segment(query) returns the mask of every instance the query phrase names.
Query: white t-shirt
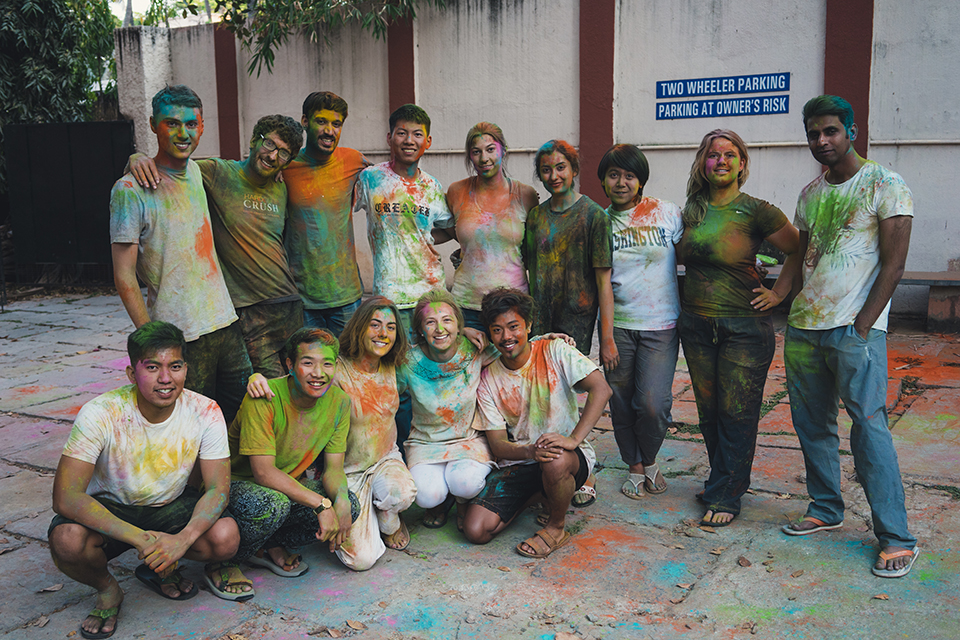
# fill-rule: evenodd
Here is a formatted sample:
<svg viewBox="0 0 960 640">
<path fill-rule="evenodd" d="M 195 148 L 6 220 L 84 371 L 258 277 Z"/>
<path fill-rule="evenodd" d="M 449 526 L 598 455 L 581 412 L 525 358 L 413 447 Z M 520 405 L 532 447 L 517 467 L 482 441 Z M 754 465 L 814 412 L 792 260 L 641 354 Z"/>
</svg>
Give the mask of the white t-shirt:
<svg viewBox="0 0 960 640">
<path fill-rule="evenodd" d="M 675 244 L 679 243 L 683 233 L 681 210 L 676 204 L 650 197 L 643 197 L 640 203 L 631 211 L 617 212 L 611 207 L 607 209 L 611 224 L 613 243 L 613 265 L 611 279 L 614 298 L 614 326 L 629 330 L 657 331 L 675 328 L 680 311 Z"/>
<path fill-rule="evenodd" d="M 173 413 L 166 421 L 156 424 L 149 423 L 138 410 L 135 385 L 128 385 L 104 394 L 86 403 L 79 411 L 62 455 L 96 465 L 87 493 L 130 506 L 162 506 L 179 497 L 197 460 L 217 460 L 230 458 L 226 425 L 220 409 L 214 400 L 185 389 L 177 400 Z"/>
<path fill-rule="evenodd" d="M 184 172 L 157 166 L 163 178 L 156 190 L 142 189 L 128 173 L 117 181 L 111 193 L 110 210 L 111 243 L 138 243 L 137 275 L 148 285 L 146 305 L 151 320 L 163 320 L 174 324 L 182 330 L 188 342 L 232 324 L 237 318 L 214 247 L 213 232 L 200 170 L 196 162 L 189 160 Z"/>
<path fill-rule="evenodd" d="M 803 287 L 791 307 L 788 324 L 799 329 L 824 330 L 853 324 L 864 304 L 880 270 L 879 222 L 898 215 L 913 216 L 912 194 L 900 176 L 872 161 L 867 161 L 850 180 L 836 185 L 828 183 L 823 174 L 806 186 L 800 194 L 796 212 L 795 227 L 810 234 L 803 266 Z M 889 302 L 872 327 L 886 332 L 890 306 Z"/>
<path fill-rule="evenodd" d="M 530 445 L 545 433 L 557 433 L 570 437 L 580 417 L 574 385 L 598 369 L 596 364 L 561 339 L 534 341 L 530 343 L 532 350 L 529 360 L 519 370 L 509 370 L 499 358 L 483 370 L 477 395 L 479 419 L 475 422 L 475 429 L 486 431 L 506 429 L 511 440 L 518 445 Z M 591 472 L 596 461 L 596 454 L 591 444 L 585 439 L 580 446 Z M 535 460 L 498 460 L 499 465 L 534 464 Z"/>
<path fill-rule="evenodd" d="M 361 172 L 357 182 L 355 211 L 365 210 L 368 222 L 368 237 L 374 261 L 373 293 L 390 299 L 400 308 L 413 308 L 421 296 L 433 289 L 444 286 L 445 276 L 439 253 L 435 248 L 431 232 L 434 228 L 449 228 L 455 225 L 439 181 L 421 170 L 415 179 L 408 181 L 393 171 L 388 161 L 368 168 Z"/>
</svg>

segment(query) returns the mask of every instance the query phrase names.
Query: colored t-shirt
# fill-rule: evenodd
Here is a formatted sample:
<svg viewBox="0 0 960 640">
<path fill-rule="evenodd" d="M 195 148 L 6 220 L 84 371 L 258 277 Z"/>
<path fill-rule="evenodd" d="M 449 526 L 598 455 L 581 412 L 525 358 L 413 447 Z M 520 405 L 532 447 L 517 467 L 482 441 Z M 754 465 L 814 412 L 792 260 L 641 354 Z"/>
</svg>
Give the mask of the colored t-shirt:
<svg viewBox="0 0 960 640">
<path fill-rule="evenodd" d="M 231 460 L 232 478 L 238 480 L 253 480 L 253 474 L 249 459 L 251 455 L 275 455 L 275 467 L 297 480 L 322 453 L 344 453 L 350 424 L 350 400 L 342 390 L 333 385 L 310 409 L 299 409 L 292 403 L 287 377 L 270 380 L 268 384 L 275 395 L 272 399 L 244 397 L 239 410 L 228 431 Z"/>
<path fill-rule="evenodd" d="M 347 474 L 363 472 L 380 461 L 391 452 L 399 452 L 395 419 L 399 404 L 395 367 L 381 363 L 377 373 L 367 373 L 356 368 L 350 360 L 338 359 L 335 382 L 351 400 L 350 430 L 347 439 L 344 469 Z"/>
<path fill-rule="evenodd" d="M 189 160 L 185 170 L 178 171 L 162 166 L 157 167 L 162 177 L 157 190 L 146 190 L 140 187 L 129 173 L 116 182 L 111 192 L 110 213 L 111 243 L 138 243 L 137 274 L 148 287 L 146 306 L 151 320 L 163 320 L 174 324 L 182 330 L 187 341 L 191 341 L 231 324 L 238 319 L 223 277 L 214 246 L 211 222 L 200 170 L 196 162 Z"/>
<path fill-rule="evenodd" d="M 165 505 L 181 495 L 197 460 L 221 460 L 230 457 L 226 425 L 221 411 L 214 400 L 185 389 L 176 400 L 173 412 L 166 421 L 156 424 L 149 423 L 138 410 L 135 385 L 128 385 L 103 394 L 86 403 L 79 412 L 63 450 L 64 455 L 96 466 L 87 490 L 88 495 L 102 497 L 124 505 L 157 507 Z"/>
<path fill-rule="evenodd" d="M 242 162 L 212 158 L 198 161 L 211 210 L 214 241 L 226 285 L 235 307 L 240 308 L 266 301 L 277 302 L 295 300 L 299 297 L 288 263 L 283 241 L 287 204 L 287 190 L 284 184 L 271 179 L 261 186 L 248 179 Z"/>
<path fill-rule="evenodd" d="M 682 307 L 689 313 L 707 317 L 748 317 L 769 315 L 771 311 L 757 311 L 749 303 L 757 295 L 753 290 L 761 286 L 762 280 L 756 268 L 756 254 L 764 239 L 780 230 L 789 221 L 781 210 L 766 201 L 741 193 L 735 200 L 721 207 L 709 206 L 701 225 L 685 229 L 681 245 L 681 253 L 686 269 Z"/>
<path fill-rule="evenodd" d="M 520 250 L 523 239 L 527 214 L 521 191 L 521 183 L 510 179 L 510 196 L 509 205 L 500 211 L 484 211 L 476 196 L 477 177 L 472 177 L 469 188 L 461 190 L 460 202 L 448 202 L 456 222 L 457 239 L 461 247 L 461 263 L 455 273 L 451 294 L 462 308 L 480 310 L 483 295 L 498 287 L 508 287 L 528 292 L 526 272 Z"/>
<path fill-rule="evenodd" d="M 611 280 L 614 299 L 614 326 L 625 329 L 647 331 L 656 331 L 674 328 L 680 311 L 675 244 L 680 243 L 683 233 L 681 210 L 675 203 L 644 196 L 634 209 L 621 212 L 608 208 L 607 213 L 610 218 L 613 242 L 613 266 Z"/>
<path fill-rule="evenodd" d="M 430 360 L 419 347 L 408 350 L 407 360 L 398 372 L 398 385 L 410 393 L 412 402 L 412 421 L 409 439 L 404 443 L 407 462 L 410 467 L 422 463 L 439 463 L 468 458 L 483 463 L 491 463 L 492 457 L 485 438 L 474 428 L 477 394 L 483 362 L 497 357 L 497 351 L 491 346 L 482 353 L 466 337 L 460 336 L 457 352 L 450 361 L 442 363 Z"/>
<path fill-rule="evenodd" d="M 435 228 L 451 228 L 454 223 L 440 183 L 421 169 L 415 179 L 407 180 L 392 170 L 388 161 L 365 169 L 359 176 L 355 209 L 366 211 L 368 223 L 368 238 L 373 256 L 374 268 L 373 294 L 388 297 L 401 309 L 414 307 L 421 296 L 432 289 L 444 286 L 444 271 L 439 252 L 435 249 L 431 231 Z"/>
<path fill-rule="evenodd" d="M 578 349 L 585 354 L 590 353 L 599 304 L 595 269 L 612 267 L 612 248 L 610 222 L 605 211 L 588 197 L 582 196 L 571 207 L 562 212 L 551 212 L 549 199 L 528 212 L 523 252 L 529 273 L 530 292 L 537 304 L 533 335 L 561 332 L 575 338 Z"/>
<path fill-rule="evenodd" d="M 321 164 L 302 151 L 282 173 L 287 188 L 289 218 L 285 241 L 289 263 L 306 309 L 325 309 L 347 305 L 359 300 L 363 291 L 357 263 L 352 208 L 355 183 L 360 172 L 370 164 L 360 152 L 349 148 L 337 147 L 326 163 Z"/>
<path fill-rule="evenodd" d="M 850 180 L 836 185 L 828 183 L 823 174 L 806 186 L 800 194 L 796 212 L 795 223 L 798 229 L 809 233 L 808 245 L 803 265 L 803 286 L 792 305 L 788 321 L 791 326 L 802 329 L 828 329 L 852 324 L 863 306 L 880 271 L 879 232 L 880 221 L 896 216 L 913 216 L 913 195 L 900 175 L 868 160 Z M 890 303 L 888 303 L 872 327 L 886 331 Z"/>
<path fill-rule="evenodd" d="M 476 423 L 476 428 L 483 431 L 506 429 L 510 440 L 518 445 L 530 445 L 547 432 L 570 436 L 578 423 L 580 415 L 574 386 L 593 372 L 599 370 L 596 364 L 561 339 L 531 341 L 532 352 L 529 360 L 518 370 L 507 369 L 499 359 L 483 370 L 477 394 L 479 418 Z M 591 444 L 585 439 L 579 446 L 592 470 L 596 460 L 596 454 Z M 536 460 L 498 460 L 499 465 L 533 464 Z"/>
</svg>

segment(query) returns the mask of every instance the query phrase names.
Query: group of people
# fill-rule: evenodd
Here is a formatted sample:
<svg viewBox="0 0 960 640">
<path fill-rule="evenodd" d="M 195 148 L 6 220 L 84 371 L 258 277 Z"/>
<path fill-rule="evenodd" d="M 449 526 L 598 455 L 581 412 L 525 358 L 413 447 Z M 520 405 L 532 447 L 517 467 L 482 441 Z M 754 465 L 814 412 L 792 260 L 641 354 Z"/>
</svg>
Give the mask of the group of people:
<svg viewBox="0 0 960 640">
<path fill-rule="evenodd" d="M 391 160 L 372 166 L 360 152 L 338 146 L 348 103 L 328 91 L 307 96 L 300 121 L 274 114 L 256 122 L 247 160 L 191 159 L 203 131 L 202 102 L 191 89 L 178 84 L 157 92 L 150 121 L 160 148 L 153 159 L 136 153 L 111 195 L 111 238 L 117 291 L 137 329 L 128 339 L 130 384 L 87 403 L 78 415 L 55 476 L 50 545 L 58 569 L 98 591 L 95 608 L 79 627 L 83 638 L 113 635 L 123 595 L 106 562 L 133 547 L 143 561 L 136 578 L 165 598 L 190 599 L 198 587 L 179 572 L 181 557 L 204 562 L 203 579 L 217 597 L 241 601 L 256 595 L 242 563 L 294 578 L 310 569 L 296 550 L 319 539 L 351 570 L 368 570 L 388 549 L 405 549 L 411 538 L 402 513 L 415 502 L 425 510 L 422 525 L 442 528 L 455 504 L 457 527 L 471 543 L 486 544 L 531 504 L 542 503 L 537 531 L 515 547 L 519 554 L 543 559 L 570 539 L 564 523 L 569 505 L 586 506 L 596 501 L 595 453 L 587 438 L 609 401 L 616 442 L 628 471 L 620 492 L 636 501 L 668 489 L 656 459 L 671 421 L 673 376 L 682 342 L 711 468 L 700 494 L 705 526 L 730 525 L 749 486 L 764 384 L 775 349 L 771 309 L 793 295 L 784 351 L 793 419 L 804 453 L 811 502 L 805 518 L 782 529 L 795 537 L 840 527 L 843 520 L 837 427 L 839 398 L 852 418 L 851 445 L 882 549 L 873 573 L 894 578 L 908 573 L 919 551 L 907 527 L 903 488 L 886 418 L 886 322 L 890 298 L 903 271 L 913 212 L 910 192 L 898 175 L 855 153 L 853 110 L 843 98 L 819 95 L 804 106 L 803 119 L 810 150 L 826 171 L 802 191 L 793 226 L 776 206 L 740 192 L 748 174 L 748 148 L 735 132 L 718 129 L 705 135 L 692 166 L 684 208 L 643 194 L 650 166 L 636 145 L 616 144 L 603 157 L 596 173 L 611 203 L 607 210 L 576 190 L 580 156 L 566 140 L 551 140 L 538 149 L 533 166 L 549 198 L 506 175 L 507 141 L 498 125 L 482 121 L 468 131 L 464 150 L 471 176 L 443 190 L 418 164 L 431 143 L 430 117 L 414 104 L 391 113 L 387 137 Z M 363 300 L 353 233 L 353 214 L 365 215 L 374 265 L 373 297 Z M 765 288 L 755 257 L 765 239 L 787 256 L 774 287 Z M 457 239 L 453 291 L 447 292 L 438 244 Z M 587 358 L 598 326 L 600 365 Z M 677 263 L 686 265 L 682 301 L 677 280 Z"/>
</svg>

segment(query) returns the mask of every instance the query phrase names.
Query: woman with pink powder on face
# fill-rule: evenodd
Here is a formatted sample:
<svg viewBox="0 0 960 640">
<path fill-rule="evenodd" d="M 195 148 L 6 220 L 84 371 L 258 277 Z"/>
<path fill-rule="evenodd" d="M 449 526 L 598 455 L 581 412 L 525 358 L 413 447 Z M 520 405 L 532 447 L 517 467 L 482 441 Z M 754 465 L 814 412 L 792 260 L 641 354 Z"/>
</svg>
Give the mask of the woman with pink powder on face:
<svg viewBox="0 0 960 640">
<path fill-rule="evenodd" d="M 453 297 L 462 310 L 466 326 L 485 331 L 479 317 L 481 298 L 489 291 L 502 286 L 528 291 L 526 271 L 520 252 L 527 212 L 538 204 L 539 197 L 534 188 L 507 177 L 504 168 L 507 152 L 507 145 L 501 127 L 489 122 L 479 122 L 467 132 L 465 147 L 467 167 L 476 174 L 450 185 L 447 194 L 447 201 L 456 222 L 455 233 L 462 248 L 452 257 L 456 263 L 458 252 L 461 261 L 457 267 L 452 288 Z"/>
</svg>

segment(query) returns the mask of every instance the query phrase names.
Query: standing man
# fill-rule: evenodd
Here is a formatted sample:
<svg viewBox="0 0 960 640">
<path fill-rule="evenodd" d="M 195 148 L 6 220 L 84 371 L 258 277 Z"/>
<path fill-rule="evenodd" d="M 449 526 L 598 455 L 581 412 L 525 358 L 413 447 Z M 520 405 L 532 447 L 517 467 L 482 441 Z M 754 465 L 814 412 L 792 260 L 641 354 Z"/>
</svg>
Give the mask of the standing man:
<svg viewBox="0 0 960 640">
<path fill-rule="evenodd" d="M 487 476 L 485 489 L 469 504 L 464 523 L 465 536 L 473 543 L 485 544 L 507 527 L 524 508 L 542 496 L 548 514 L 542 528 L 515 548 L 520 555 L 536 558 L 546 557 L 569 540 L 570 534 L 565 531 L 565 515 L 575 491 L 582 486 L 595 464 L 596 452 L 585 439 L 599 419 L 612 393 L 597 365 L 561 339 L 528 340 L 533 321 L 534 301 L 529 295 L 514 289 L 499 288 L 485 295 L 482 302 L 481 317 L 501 357 L 483 370 L 477 395 L 478 413 L 477 429 L 485 431 L 488 443 L 500 467 Z M 589 393 L 582 413 L 578 410 L 577 393 Z"/>
<path fill-rule="evenodd" d="M 287 253 L 304 308 L 304 325 L 326 330 L 338 337 L 347 321 L 359 305 L 363 289 L 357 264 L 352 211 L 354 187 L 360 172 L 370 164 L 359 151 L 338 146 L 344 122 L 348 114 L 348 106 L 345 100 L 331 92 L 323 91 L 310 94 L 303 103 L 302 125 L 306 131 L 306 147 L 283 172 L 283 178 L 287 186 L 290 219 L 285 238 Z"/>
<path fill-rule="evenodd" d="M 913 211 L 912 194 L 899 175 L 858 155 L 852 146 L 857 133 L 852 106 L 837 96 L 822 95 L 808 101 L 802 113 L 810 151 L 827 170 L 802 190 L 798 202 L 795 223 L 800 232 L 800 253 L 803 257 L 802 286 L 790 310 L 784 353 L 792 417 L 804 453 L 808 491 L 812 500 L 802 521 L 782 527 L 785 534 L 799 536 L 842 527 L 844 504 L 842 497 L 837 418 L 841 399 L 853 422 L 850 441 L 858 476 L 872 510 L 874 531 L 882 548 L 872 573 L 882 577 L 900 577 L 909 573 L 920 550 L 908 527 L 903 486 L 886 412 L 887 371 L 886 332 L 890 300 L 903 273 L 909 243 Z"/>
<path fill-rule="evenodd" d="M 124 593 L 108 568 L 107 562 L 133 547 L 142 561 L 134 575 L 162 597 L 182 601 L 197 595 L 197 585 L 181 576 L 177 562 L 182 558 L 214 563 L 232 558 L 240 540 L 237 524 L 231 517 L 221 517 L 228 502 L 230 469 L 227 430 L 220 410 L 213 400 L 183 389 L 188 367 L 182 355 L 184 333 L 167 322 L 147 322 L 133 332 L 126 341 L 130 364 L 126 371 L 131 384 L 104 394 L 85 404 L 80 410 L 58 464 L 53 491 L 54 518 L 47 533 L 55 566 L 72 579 L 97 589 L 96 605 L 79 628 L 84 638 L 105 638 L 113 635 Z M 252 584 L 217 565 L 208 565 L 204 571 L 215 596 L 242 601 L 253 597 Z M 186 483 L 194 467 L 199 466 L 204 488 L 202 493 Z"/>
<path fill-rule="evenodd" d="M 253 130 L 248 157 L 244 162 L 212 158 L 197 160 L 212 213 L 214 243 L 230 296 L 239 318 L 241 331 L 254 370 L 271 379 L 285 375 L 282 350 L 287 338 L 303 325 L 303 306 L 289 267 L 283 241 L 284 230 L 287 218 L 287 188 L 275 177 L 297 154 L 302 146 L 303 130 L 298 122 L 288 116 L 268 115 L 259 120 Z M 142 154 L 133 154 L 130 161 L 131 172 L 141 186 L 156 189 L 161 177 L 152 159 Z"/>
<path fill-rule="evenodd" d="M 125 174 L 115 185 L 111 194 L 111 235 L 114 278 L 119 295 L 136 328 L 153 319 L 171 322 L 182 329 L 187 341 L 184 357 L 191 364 L 187 371 L 186 387 L 218 401 L 228 423 L 233 419 L 245 392 L 245 384 L 252 371 L 237 318 L 215 251 L 210 217 L 200 169 L 190 158 L 198 144 L 203 131 L 202 104 L 198 96 L 185 85 L 166 86 L 154 96 L 150 125 L 157 137 L 159 147 L 154 162 L 162 177 L 155 190 L 144 190 L 131 174 Z M 140 292 L 138 276 L 146 283 L 148 291 L 146 304 Z"/>
</svg>

